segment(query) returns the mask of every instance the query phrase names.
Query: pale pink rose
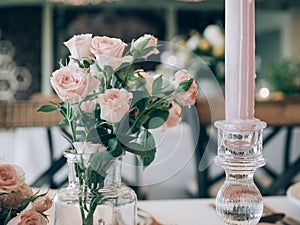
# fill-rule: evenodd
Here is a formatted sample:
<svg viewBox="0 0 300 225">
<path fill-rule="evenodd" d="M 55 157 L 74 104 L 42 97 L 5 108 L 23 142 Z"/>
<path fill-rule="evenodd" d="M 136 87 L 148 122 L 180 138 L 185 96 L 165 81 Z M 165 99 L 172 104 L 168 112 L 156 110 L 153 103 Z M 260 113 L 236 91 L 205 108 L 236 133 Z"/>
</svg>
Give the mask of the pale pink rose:
<svg viewBox="0 0 300 225">
<path fill-rule="evenodd" d="M 98 103 L 100 104 L 101 110 L 101 115 L 100 115 L 102 119 L 112 123 L 116 123 L 120 121 L 129 110 L 130 106 L 130 100 L 133 98 L 132 93 L 129 92 L 125 89 L 107 89 L 104 94 L 100 94 L 98 97 Z"/>
<path fill-rule="evenodd" d="M 138 71 L 139 75 L 140 75 L 145 78 L 146 82 L 146 86 L 145 84 L 146 89 L 151 97 L 152 93 L 152 86 L 154 81 L 156 77 L 151 75 L 150 73 L 143 71 Z"/>
<path fill-rule="evenodd" d="M 92 38 L 92 34 L 82 34 L 80 35 L 75 35 L 70 39 L 66 42 L 64 42 L 64 44 L 69 50 L 72 58 L 74 58 L 80 60 L 91 57 L 93 57 L 93 54 L 90 49 L 91 47 Z"/>
<path fill-rule="evenodd" d="M 0 202 L 4 207 L 9 208 L 15 209 L 19 208 L 23 200 L 30 197 L 34 194 L 32 190 L 29 186 L 24 183 L 22 185 L 16 188 L 16 189 L 9 193 L 0 195 Z"/>
<path fill-rule="evenodd" d="M 118 68 L 124 63 L 126 62 L 130 62 L 132 59 L 132 57 L 131 56 L 127 56 L 120 58 L 114 57 L 107 55 L 105 55 L 99 56 L 97 54 L 96 58 L 96 62 L 100 68 L 104 70 L 104 67 L 107 66 L 111 66 L 111 67 L 114 71 Z"/>
<path fill-rule="evenodd" d="M 146 45 L 144 49 L 151 47 L 153 47 L 157 46 L 157 42 L 158 42 L 157 38 L 149 34 L 144 34 L 144 35 L 138 38 L 133 44 L 134 48 L 136 48 L 140 43 L 149 39 L 149 41 L 147 45 Z M 149 52 L 143 56 L 143 58 L 147 58 L 149 56 L 153 54 L 159 54 L 159 50 L 156 48 L 153 49 Z"/>
<path fill-rule="evenodd" d="M 73 65 L 69 65 L 59 69 L 52 73 L 52 77 L 50 79 L 51 84 L 54 89 L 59 97 L 65 102 L 75 103 L 83 100 L 86 96 L 94 91 L 99 88 L 100 82 L 90 74 L 86 70 Z"/>
<path fill-rule="evenodd" d="M 44 212 L 52 207 L 52 200 L 47 196 L 40 196 L 42 197 L 38 197 L 33 203 L 33 206 L 35 210 L 36 211 L 41 213 Z"/>
<path fill-rule="evenodd" d="M 92 43 L 91 50 L 94 55 L 107 55 L 119 58 L 121 58 L 123 54 L 123 52 L 126 46 L 126 42 L 125 44 L 121 39 L 116 38 L 112 38 L 104 36 L 100 37 L 101 36 L 96 36 L 92 39 Z"/>
<path fill-rule="evenodd" d="M 182 121 L 182 117 L 181 116 L 182 110 L 180 106 L 174 102 L 173 101 L 172 106 L 169 110 L 169 114 L 168 118 L 164 124 L 163 124 L 161 128 L 164 130 L 168 129 L 169 128 L 177 126 Z"/>
<path fill-rule="evenodd" d="M 11 192 L 6 194 L 1 194 L 0 197 L 0 205 L 5 208 L 15 209 L 19 208 L 21 204 L 24 199 L 23 196 L 19 193 L 15 192 Z"/>
<path fill-rule="evenodd" d="M 77 153 L 82 154 L 89 154 L 93 153 L 102 152 L 107 150 L 106 147 L 101 144 L 95 144 L 91 142 L 74 142 L 73 145 L 77 151 Z"/>
<path fill-rule="evenodd" d="M 12 191 L 16 191 L 18 187 L 19 187 L 24 183 L 25 179 L 24 172 L 19 166 L 15 165 L 8 164 L 4 163 L 0 163 L 0 194 L 3 193 L 8 193 Z"/>
<path fill-rule="evenodd" d="M 24 210 L 19 214 L 15 217 L 10 220 L 7 224 L 8 225 L 47 225 L 47 219 L 40 213 L 32 209 L 27 209 L 27 208 Z"/>
<path fill-rule="evenodd" d="M 19 187 L 17 191 L 21 193 L 22 193 L 23 196 L 27 198 L 28 197 L 34 196 L 32 195 L 34 194 L 32 188 L 28 186 L 28 185 L 24 183 L 25 184 L 23 184 Z"/>
<path fill-rule="evenodd" d="M 198 93 L 197 85 L 195 81 L 193 81 L 189 89 L 185 92 L 184 91 L 177 93 L 175 98 L 176 102 L 183 106 L 190 106 L 194 104 L 195 104 L 196 98 L 196 97 Z M 177 86 L 182 82 L 185 81 L 192 79 L 194 77 L 186 70 L 179 70 L 179 71 L 175 73 L 174 82 Z"/>
<path fill-rule="evenodd" d="M 104 70 L 104 66 L 111 66 L 113 70 L 115 70 L 122 65 L 122 63 L 131 61 L 131 56 L 129 56 L 123 57 L 123 53 L 126 46 L 126 43 L 122 42 L 120 39 L 114 38 L 110 38 L 105 36 L 99 37 L 101 36 L 95 36 L 92 40 L 91 52 L 96 56 L 96 61 L 100 68 Z"/>
<path fill-rule="evenodd" d="M 86 101 L 81 103 L 81 110 L 88 113 L 92 113 L 96 106 L 96 99 L 88 101 Z"/>
</svg>

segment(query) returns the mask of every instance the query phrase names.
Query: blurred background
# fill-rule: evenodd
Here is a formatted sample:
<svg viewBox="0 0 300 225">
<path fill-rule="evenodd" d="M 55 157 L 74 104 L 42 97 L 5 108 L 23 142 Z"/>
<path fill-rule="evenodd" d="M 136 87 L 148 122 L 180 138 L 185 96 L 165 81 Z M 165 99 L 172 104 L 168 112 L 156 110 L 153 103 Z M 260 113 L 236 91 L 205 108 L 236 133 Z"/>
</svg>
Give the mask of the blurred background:
<svg viewBox="0 0 300 225">
<path fill-rule="evenodd" d="M 35 111 L 50 99 L 55 97 L 49 83 L 49 77 L 53 71 L 59 67 L 59 60 L 68 56 L 68 50 L 62 43 L 77 34 L 90 33 L 95 35 L 116 37 L 128 42 L 146 33 L 155 35 L 159 40 L 172 43 L 160 53 L 160 61 L 146 64 L 148 70 L 169 73 L 172 66 L 190 69 L 199 85 L 199 99 L 205 99 L 213 106 L 217 98 L 222 104 L 224 81 L 224 0 L 48 0 L 0 0 L 0 157 L 22 166 L 26 172 L 27 182 L 35 186 L 45 185 L 56 189 L 65 183 L 62 153 L 69 146 L 60 134 L 67 131 L 55 126 L 60 119 L 58 114 L 41 115 Z M 256 0 L 256 98 L 258 105 L 262 107 L 259 119 L 271 118 L 265 133 L 266 144 L 264 150 L 264 155 L 268 163 L 267 167 L 257 172 L 257 182 L 262 181 L 260 187 L 264 195 L 283 194 L 288 186 L 299 179 L 300 165 L 299 159 L 300 151 L 299 131 L 300 119 L 300 2 L 296 0 Z M 156 161 L 153 167 L 146 171 L 137 170 L 132 166 L 126 168 L 124 178 L 129 185 L 138 186 L 139 197 L 147 199 L 201 197 L 214 196 L 223 176 L 222 169 L 215 167 L 212 160 L 216 152 L 216 132 L 211 123 L 215 119 L 223 119 L 218 117 L 205 120 L 201 110 L 208 106 L 200 100 L 196 107 L 186 113 L 184 123 L 178 127 L 164 133 L 154 133 L 160 144 Z M 205 166 L 199 166 L 203 156 L 203 149 L 210 154 L 205 155 Z M 135 159 L 124 159 L 129 165 L 135 165 Z M 209 116 L 215 113 L 210 111 Z"/>
</svg>

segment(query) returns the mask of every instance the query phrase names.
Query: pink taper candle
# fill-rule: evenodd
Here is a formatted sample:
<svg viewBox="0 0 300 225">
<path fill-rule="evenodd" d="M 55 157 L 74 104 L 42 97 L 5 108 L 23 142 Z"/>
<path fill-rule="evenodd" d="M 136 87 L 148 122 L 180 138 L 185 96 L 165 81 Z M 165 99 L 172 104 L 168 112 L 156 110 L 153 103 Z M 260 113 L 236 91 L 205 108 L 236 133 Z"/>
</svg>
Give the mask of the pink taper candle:
<svg viewBox="0 0 300 225">
<path fill-rule="evenodd" d="M 254 105 L 255 73 L 255 0 L 226 0 L 225 5 L 225 107 L 226 121 L 243 120 L 250 120 L 254 118 Z"/>
</svg>

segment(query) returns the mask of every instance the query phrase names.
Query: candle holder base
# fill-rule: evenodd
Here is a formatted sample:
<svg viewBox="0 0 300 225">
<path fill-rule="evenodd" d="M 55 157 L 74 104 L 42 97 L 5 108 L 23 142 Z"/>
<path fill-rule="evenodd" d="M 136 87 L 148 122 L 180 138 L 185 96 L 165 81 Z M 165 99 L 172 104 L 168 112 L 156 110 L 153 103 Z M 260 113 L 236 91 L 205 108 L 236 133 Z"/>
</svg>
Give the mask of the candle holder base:
<svg viewBox="0 0 300 225">
<path fill-rule="evenodd" d="M 215 124 L 218 129 L 218 155 L 215 159 L 215 163 L 224 168 L 226 175 L 226 179 L 223 185 L 218 192 L 216 199 L 216 208 L 217 214 L 221 217 L 225 224 L 232 225 L 256 225 L 261 217 L 263 210 L 263 200 L 261 195 L 253 180 L 255 170 L 265 164 L 265 160 L 262 155 L 262 132 L 266 125 L 264 122 L 254 120 L 245 122 L 231 123 L 223 121 L 217 121 Z"/>
</svg>

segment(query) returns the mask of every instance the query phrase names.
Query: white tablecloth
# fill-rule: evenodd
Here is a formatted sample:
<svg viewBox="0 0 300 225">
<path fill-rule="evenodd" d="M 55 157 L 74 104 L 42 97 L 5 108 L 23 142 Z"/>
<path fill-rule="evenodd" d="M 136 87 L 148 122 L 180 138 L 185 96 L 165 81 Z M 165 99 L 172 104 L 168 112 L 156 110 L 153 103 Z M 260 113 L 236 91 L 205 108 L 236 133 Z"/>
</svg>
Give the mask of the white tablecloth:
<svg viewBox="0 0 300 225">
<path fill-rule="evenodd" d="M 138 207 L 146 211 L 150 214 L 159 222 L 165 225 L 197 225 L 201 224 L 214 225 L 224 225 L 220 219 L 217 215 L 215 211 L 210 205 L 210 204 L 215 202 L 215 199 L 211 198 L 212 199 L 184 199 L 162 200 L 154 200 L 138 201 Z M 278 196 L 274 197 L 264 197 L 264 204 L 268 206 L 277 212 L 284 213 L 288 216 L 300 221 L 300 207 L 296 205 L 289 200 L 284 196 Z M 46 214 L 50 215 L 50 225 L 53 225 L 53 218 L 52 216 L 53 208 Z M 51 189 L 50 194 L 51 195 L 55 194 Z"/>
</svg>

